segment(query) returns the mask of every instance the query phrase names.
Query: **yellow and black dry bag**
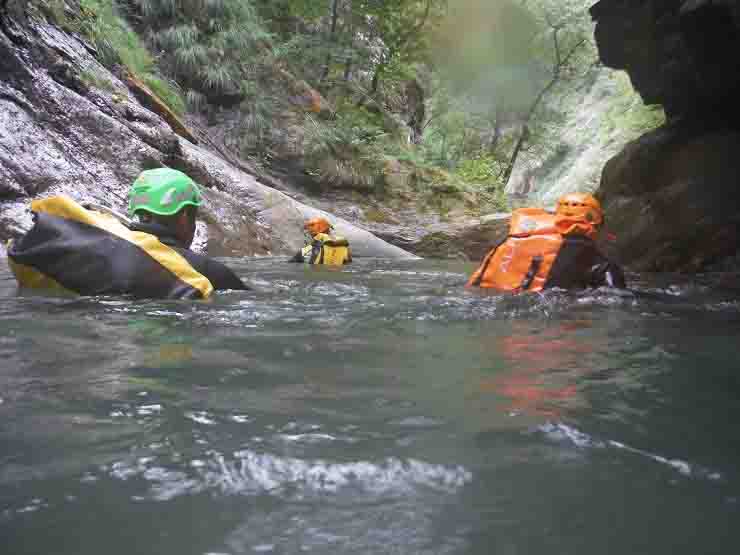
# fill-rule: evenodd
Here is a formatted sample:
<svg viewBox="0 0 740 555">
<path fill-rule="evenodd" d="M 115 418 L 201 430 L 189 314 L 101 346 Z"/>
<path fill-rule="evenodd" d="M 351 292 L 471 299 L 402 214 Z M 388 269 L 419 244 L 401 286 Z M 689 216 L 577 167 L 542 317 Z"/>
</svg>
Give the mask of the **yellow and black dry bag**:
<svg viewBox="0 0 740 555">
<path fill-rule="evenodd" d="M 87 209 L 66 196 L 58 196 L 31 202 L 31 207 L 35 220 L 33 228 L 20 238 L 12 242 L 8 250 L 9 265 L 21 287 L 63 290 L 85 295 L 124 294 L 142 298 L 196 299 L 209 297 L 214 290 L 209 280 L 197 271 L 174 249 L 164 244 L 154 235 L 130 229 L 112 215 Z"/>
</svg>

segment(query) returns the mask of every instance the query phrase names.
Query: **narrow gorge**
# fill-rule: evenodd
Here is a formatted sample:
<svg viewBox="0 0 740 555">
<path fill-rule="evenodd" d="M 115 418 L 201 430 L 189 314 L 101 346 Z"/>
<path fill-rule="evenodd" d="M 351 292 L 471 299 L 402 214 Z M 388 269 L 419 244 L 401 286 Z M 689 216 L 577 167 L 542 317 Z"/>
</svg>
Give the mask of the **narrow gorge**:
<svg viewBox="0 0 740 555">
<path fill-rule="evenodd" d="M 288 182 L 261 173 L 215 138 L 201 117 L 186 117 L 183 124 L 153 93 L 118 65 L 112 71 L 100 63 L 100 52 L 80 34 L 62 28 L 27 1 L 6 0 L 0 13 L 0 238 L 5 242 L 30 226 L 29 199 L 61 192 L 122 211 L 128 186 L 141 170 L 166 165 L 188 172 L 205 187 L 207 203 L 197 242 L 214 255 L 233 256 L 291 253 L 302 242 L 301 220 L 314 214 L 332 212 L 339 231 L 351 238 L 357 256 L 412 257 L 404 248 L 424 256 L 477 260 L 505 231 L 505 219 L 476 209 L 476 194 L 455 192 L 430 213 L 415 206 L 420 196 L 401 183 L 397 199 L 362 191 L 361 209 L 341 194 L 312 192 L 290 182 L 298 170 L 275 168 Z M 607 247 L 613 257 L 633 270 L 698 272 L 707 269 L 736 269 L 740 226 L 740 164 L 735 160 L 740 146 L 738 96 L 739 81 L 740 9 L 736 1 L 672 1 L 630 2 L 602 0 L 591 8 L 600 60 L 606 67 L 596 70 L 572 92 L 560 136 L 548 154 L 517 164 L 509 184 L 509 193 L 530 192 L 528 201 L 550 206 L 561 193 L 597 186 L 606 209 L 608 226 L 617 239 Z M 628 115 L 641 108 L 624 76 L 612 70 L 624 70 L 646 105 L 662 105 L 667 120 L 660 127 L 634 139 L 639 132 L 625 128 Z M 318 102 L 323 113 L 332 111 L 318 93 L 309 88 L 292 96 L 299 111 Z M 393 159 L 384 165 L 397 175 L 386 176 L 386 182 L 407 181 L 405 165 Z M 450 186 L 442 183 L 424 193 L 426 199 L 443 198 Z M 52 4 L 67 14 L 82 9 L 72 1 Z M 528 192 L 528 181 L 536 182 L 536 190 Z M 634 138 L 615 155 L 622 141 Z"/>
<path fill-rule="evenodd" d="M 28 2 L 8 0 L 0 12 L 0 239 L 3 243 L 30 228 L 29 200 L 41 196 L 64 193 L 82 202 L 93 202 L 124 212 L 129 186 L 141 170 L 167 165 L 188 173 L 204 187 L 206 205 L 201 214 L 205 224 L 200 226 L 197 242 L 215 256 L 243 256 L 293 253 L 303 242 L 302 220 L 324 212 L 291 199 L 284 193 L 262 184 L 254 177 L 208 146 L 208 136 L 183 138 L 183 129 L 166 121 L 153 107 L 152 97 L 141 90 L 136 91 L 98 62 L 94 47 L 77 34 L 71 34 L 31 12 Z M 410 254 L 339 218 L 333 217 L 338 231 L 350 239 L 358 256 L 413 258 Z"/>
</svg>

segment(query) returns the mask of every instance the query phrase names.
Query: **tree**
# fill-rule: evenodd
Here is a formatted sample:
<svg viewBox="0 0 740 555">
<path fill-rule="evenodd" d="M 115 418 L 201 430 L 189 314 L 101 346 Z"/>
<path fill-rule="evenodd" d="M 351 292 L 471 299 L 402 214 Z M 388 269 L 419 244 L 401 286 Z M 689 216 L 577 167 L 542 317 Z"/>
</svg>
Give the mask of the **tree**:
<svg viewBox="0 0 740 555">
<path fill-rule="evenodd" d="M 234 103 L 242 99 L 266 50 L 263 45 L 271 39 L 256 11 L 253 2 L 248 0 L 132 0 L 140 11 L 145 25 L 150 29 L 153 40 L 163 54 L 164 65 L 177 80 L 192 92 L 205 95 L 210 101 Z"/>
<path fill-rule="evenodd" d="M 381 81 L 392 68 L 400 69 L 407 68 L 416 62 L 426 59 L 430 47 L 428 30 L 439 21 L 447 0 L 357 0 L 353 5 L 361 20 L 366 22 L 367 36 L 371 38 L 369 46 L 371 53 L 372 77 L 369 90 L 370 97 L 376 95 Z"/>
<path fill-rule="evenodd" d="M 550 3 L 524 0 L 522 4 L 534 13 L 544 26 L 544 32 L 533 41 L 534 51 L 540 55 L 542 63 L 548 69 L 549 77 L 532 101 L 521 122 L 521 131 L 512 151 L 510 159 L 502 174 L 502 180 L 504 184 L 508 183 L 519 155 L 530 137 L 530 125 L 544 99 L 562 80 L 578 74 L 581 66 L 590 64 L 578 59 L 578 55 L 583 53 L 587 57 L 594 57 L 592 48 L 588 49 L 591 35 L 590 18 L 580 2 L 569 0 L 561 0 L 556 7 Z"/>
<path fill-rule="evenodd" d="M 337 28 L 339 13 L 338 9 L 339 5 L 339 0 L 332 0 L 330 18 L 331 22 L 330 25 L 328 43 L 333 46 L 336 42 Z M 327 54 L 325 63 L 320 80 L 321 83 L 326 80 L 329 74 L 332 57 L 332 48 L 329 48 Z"/>
</svg>

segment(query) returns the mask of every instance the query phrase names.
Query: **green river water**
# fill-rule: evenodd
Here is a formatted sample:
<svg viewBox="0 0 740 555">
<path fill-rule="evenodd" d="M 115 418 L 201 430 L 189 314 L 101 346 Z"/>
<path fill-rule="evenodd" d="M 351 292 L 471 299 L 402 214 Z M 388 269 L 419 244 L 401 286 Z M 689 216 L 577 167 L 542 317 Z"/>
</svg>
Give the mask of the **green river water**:
<svg viewBox="0 0 740 555">
<path fill-rule="evenodd" d="M 0 262 L 0 552 L 5 555 L 233 555 L 245 553 L 400 554 L 683 554 L 736 553 L 740 540 L 740 301 L 714 277 L 641 276 L 636 294 L 603 290 L 506 297 L 470 292 L 462 287 L 472 265 L 434 261 L 398 262 L 361 260 L 344 270 L 316 269 L 268 259 L 228 261 L 257 291 L 221 294 L 207 302 L 48 297 L 17 292 L 4 260 Z"/>
</svg>

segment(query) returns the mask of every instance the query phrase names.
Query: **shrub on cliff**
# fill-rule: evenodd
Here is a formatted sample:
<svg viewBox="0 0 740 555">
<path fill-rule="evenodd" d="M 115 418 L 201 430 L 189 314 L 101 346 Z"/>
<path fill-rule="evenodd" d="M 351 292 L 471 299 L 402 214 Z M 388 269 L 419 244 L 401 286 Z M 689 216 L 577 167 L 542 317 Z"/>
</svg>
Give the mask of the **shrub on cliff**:
<svg viewBox="0 0 740 555">
<path fill-rule="evenodd" d="M 260 63 L 269 51 L 269 36 L 250 0 L 132 0 L 138 10 L 149 37 L 160 53 L 165 69 L 185 87 L 194 93 L 190 95 L 190 99 L 197 99 L 199 94 L 205 96 L 210 103 L 230 105 L 240 102 L 247 94 L 259 72 Z"/>
<path fill-rule="evenodd" d="M 52 21 L 66 30 L 81 33 L 91 42 L 97 51 L 97 56 L 104 65 L 111 69 L 120 66 L 147 85 L 168 107 L 178 114 L 183 114 L 185 107 L 177 85 L 162 75 L 153 56 L 125 19 L 120 4 L 115 0 L 79 0 L 77 4 L 70 5 L 64 0 L 33 0 L 30 4 L 38 9 Z"/>
</svg>

